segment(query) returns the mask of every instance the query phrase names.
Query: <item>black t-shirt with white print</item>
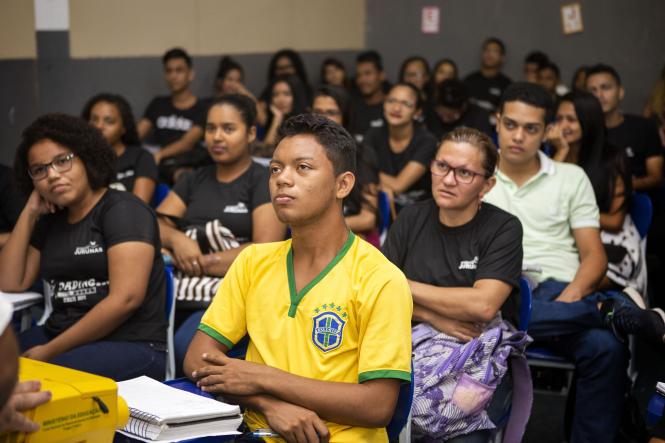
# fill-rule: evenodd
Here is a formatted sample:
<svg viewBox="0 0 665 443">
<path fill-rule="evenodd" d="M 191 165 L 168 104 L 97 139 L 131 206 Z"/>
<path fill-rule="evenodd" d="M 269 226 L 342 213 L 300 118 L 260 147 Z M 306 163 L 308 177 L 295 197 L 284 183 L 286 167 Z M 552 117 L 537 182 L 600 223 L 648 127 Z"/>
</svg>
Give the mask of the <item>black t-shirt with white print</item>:
<svg viewBox="0 0 665 443">
<path fill-rule="evenodd" d="M 472 287 L 478 279 L 493 279 L 505 282 L 513 287 L 513 291 L 501 309 L 503 318 L 515 323 L 519 317 L 519 279 L 521 274 L 523 253 L 522 246 L 522 226 L 516 217 L 488 203 L 483 203 L 480 210 L 472 220 L 462 226 L 448 227 L 440 223 L 438 207 L 432 199 L 409 206 L 401 211 L 398 217 L 391 227 L 386 241 L 382 249 L 386 257 L 402 270 L 408 279 L 419 282 L 440 287 Z"/>
<path fill-rule="evenodd" d="M 138 177 L 148 178 L 156 182 L 158 178 L 158 171 L 153 157 L 150 153 L 139 146 L 127 146 L 123 154 L 117 158 L 116 167 L 116 181 L 109 186 L 114 189 L 132 192 L 135 181 Z"/>
<path fill-rule="evenodd" d="M 112 246 L 126 242 L 144 242 L 153 246 L 154 254 L 144 301 L 138 309 L 123 323 L 102 339 L 106 341 L 139 341 L 163 343 L 166 337 L 165 304 L 166 284 L 157 219 L 153 211 L 139 199 L 130 193 L 109 189 L 81 221 L 71 224 L 67 220 L 67 211 L 63 210 L 42 217 L 35 228 L 30 244 L 41 252 L 40 275 L 52 291 L 53 310 L 46 323 L 46 331 L 53 336 L 58 335 L 78 321 L 109 294 L 109 266 L 107 252 Z"/>
<path fill-rule="evenodd" d="M 413 136 L 406 149 L 399 153 L 393 152 L 390 147 L 388 127 L 372 129 L 366 133 L 364 144 L 364 149 L 374 149 L 374 155 L 377 160 L 377 167 L 379 171 L 396 177 L 406 166 L 409 162 L 414 161 L 424 166 L 426 170 L 422 177 L 413 184 L 396 202 L 402 205 L 408 204 L 418 200 L 422 200 L 431 195 L 431 177 L 428 171 L 430 164 L 436 153 L 437 143 L 436 138 L 420 124 L 415 124 Z"/>
<path fill-rule="evenodd" d="M 501 73 L 493 77 L 485 77 L 479 70 L 467 76 L 464 81 L 468 89 L 471 103 L 480 107 L 491 113 L 495 111 L 499 104 L 502 94 L 511 82 L 510 78 Z"/>
<path fill-rule="evenodd" d="M 638 177 L 643 177 L 647 175 L 646 164 L 646 160 L 650 157 L 663 155 L 663 150 L 657 128 L 654 122 L 645 118 L 633 115 L 624 115 L 624 119 L 621 124 L 613 128 L 608 128 L 607 133 L 608 141 L 624 150 L 629 160 L 630 170 L 633 176 Z"/>
<path fill-rule="evenodd" d="M 268 169 L 252 161 L 251 166 L 241 176 L 229 183 L 224 183 L 217 180 L 216 175 L 216 165 L 210 165 L 187 174 L 177 182 L 173 190 L 181 199 L 187 207 L 184 218 L 189 226 L 201 226 L 210 221 L 217 219 L 234 234 L 239 243 L 251 242 L 253 225 L 252 220 L 252 213 L 255 208 L 271 201 L 268 188 L 269 174 Z"/>
<path fill-rule="evenodd" d="M 208 103 L 204 100 L 197 99 L 196 103 L 191 107 L 187 109 L 179 109 L 174 105 L 170 96 L 160 96 L 154 98 L 147 107 L 143 117 L 149 120 L 153 126 L 150 142 L 161 147 L 166 146 L 180 139 L 194 126 L 198 126 L 204 129 L 207 116 Z"/>
</svg>

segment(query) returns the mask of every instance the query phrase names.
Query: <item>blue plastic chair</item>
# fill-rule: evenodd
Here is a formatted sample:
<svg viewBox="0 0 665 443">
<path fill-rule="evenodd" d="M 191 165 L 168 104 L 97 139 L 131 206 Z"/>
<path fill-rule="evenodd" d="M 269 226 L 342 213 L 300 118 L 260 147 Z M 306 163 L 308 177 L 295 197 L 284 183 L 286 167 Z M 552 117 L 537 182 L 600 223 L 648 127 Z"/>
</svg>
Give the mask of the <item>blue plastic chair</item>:
<svg viewBox="0 0 665 443">
<path fill-rule="evenodd" d="M 630 209 L 630 215 L 639 233 L 641 238 L 645 238 L 649 230 L 653 216 L 653 206 L 650 198 L 646 193 L 635 192 L 632 197 L 632 201 Z"/>
<path fill-rule="evenodd" d="M 388 195 L 383 191 L 378 191 L 379 227 L 379 233 L 381 245 L 385 240 L 386 236 L 392 220 L 391 216 L 390 201 Z"/>
<path fill-rule="evenodd" d="M 531 316 L 532 306 L 532 292 L 528 280 L 524 277 L 520 277 L 520 293 L 521 299 L 520 303 L 519 322 L 518 329 L 522 331 L 527 331 Z"/>
<path fill-rule="evenodd" d="M 170 191 L 169 186 L 163 183 L 157 183 L 153 196 L 151 203 L 152 208 L 157 208 L 161 202 L 165 199 Z"/>
<path fill-rule="evenodd" d="M 386 428 L 389 440 L 392 441 L 397 440 L 404 429 L 406 428 L 405 440 L 410 441 L 410 415 L 414 392 L 414 378 L 413 361 L 411 364 L 411 379 L 410 383 L 403 383 L 401 384 L 398 398 L 394 413 L 387 427 Z"/>
</svg>

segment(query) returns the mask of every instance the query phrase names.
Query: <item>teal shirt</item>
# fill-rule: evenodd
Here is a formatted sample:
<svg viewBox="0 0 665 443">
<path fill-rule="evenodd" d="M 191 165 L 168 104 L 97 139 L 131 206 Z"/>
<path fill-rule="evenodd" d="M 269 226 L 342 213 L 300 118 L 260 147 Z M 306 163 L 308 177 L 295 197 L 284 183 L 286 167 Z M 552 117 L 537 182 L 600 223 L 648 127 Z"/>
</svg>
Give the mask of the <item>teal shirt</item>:
<svg viewBox="0 0 665 443">
<path fill-rule="evenodd" d="M 496 186 L 485 196 L 484 200 L 503 209 L 519 218 L 523 228 L 523 237 L 524 265 L 530 267 L 539 267 L 543 272 L 528 272 L 529 276 L 539 282 L 551 278 L 565 282 L 572 281 L 580 265 L 579 253 L 573 234 L 573 230 L 583 228 L 599 228 L 599 212 L 591 183 L 583 169 L 573 164 L 555 162 L 539 151 L 540 170 L 520 187 L 498 170 Z"/>
</svg>

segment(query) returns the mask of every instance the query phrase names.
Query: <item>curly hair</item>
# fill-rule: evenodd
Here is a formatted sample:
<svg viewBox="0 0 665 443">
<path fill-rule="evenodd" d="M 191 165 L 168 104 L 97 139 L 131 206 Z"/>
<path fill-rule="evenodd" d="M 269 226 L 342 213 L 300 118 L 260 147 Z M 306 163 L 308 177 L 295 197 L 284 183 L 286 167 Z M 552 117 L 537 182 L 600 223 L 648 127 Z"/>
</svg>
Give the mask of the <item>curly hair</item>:
<svg viewBox="0 0 665 443">
<path fill-rule="evenodd" d="M 83 162 L 90 187 L 95 190 L 109 185 L 115 176 L 115 167 L 116 157 L 112 149 L 99 131 L 80 118 L 60 113 L 51 113 L 38 118 L 23 131 L 21 141 L 17 149 L 14 162 L 14 178 L 18 190 L 27 196 L 31 193 L 34 188 L 33 182 L 28 173 L 28 155 L 31 148 L 40 141 L 49 140 L 69 149 Z"/>
<path fill-rule="evenodd" d="M 106 102 L 114 105 L 119 112 L 123 127 L 125 131 L 121 138 L 122 143 L 126 146 L 141 145 L 134 117 L 131 107 L 125 98 L 121 95 L 108 93 L 101 93 L 92 97 L 85 105 L 80 117 L 89 122 L 91 117 L 92 108 L 98 103 L 102 102 Z"/>
</svg>

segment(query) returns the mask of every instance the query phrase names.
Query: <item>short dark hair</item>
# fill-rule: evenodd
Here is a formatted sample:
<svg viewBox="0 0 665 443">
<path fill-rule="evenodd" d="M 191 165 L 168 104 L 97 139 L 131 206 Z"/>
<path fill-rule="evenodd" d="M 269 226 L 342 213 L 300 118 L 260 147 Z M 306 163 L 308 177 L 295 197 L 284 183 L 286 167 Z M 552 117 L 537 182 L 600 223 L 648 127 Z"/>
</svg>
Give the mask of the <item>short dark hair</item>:
<svg viewBox="0 0 665 443">
<path fill-rule="evenodd" d="M 621 79 L 616 69 L 612 66 L 600 63 L 589 67 L 586 69 L 587 79 L 593 75 L 602 73 L 611 75 L 620 87 L 622 83 Z"/>
<path fill-rule="evenodd" d="M 81 117 L 86 121 L 90 122 L 92 108 L 97 104 L 101 102 L 106 102 L 111 104 L 116 107 L 120 115 L 123 127 L 125 131 L 121 138 L 122 143 L 126 146 L 140 145 L 141 144 L 136 125 L 135 119 L 131 107 L 125 98 L 121 95 L 108 93 L 100 93 L 89 99 L 82 110 Z"/>
<path fill-rule="evenodd" d="M 285 138 L 300 135 L 312 135 L 316 140 L 324 149 L 329 160 L 331 161 L 335 175 L 338 175 L 344 172 L 348 172 L 356 173 L 356 152 L 357 146 L 355 140 L 346 129 L 339 125 L 322 116 L 311 114 L 301 114 L 288 119 L 281 124 L 278 130 L 276 146 Z"/>
<path fill-rule="evenodd" d="M 545 124 L 551 122 L 554 114 L 553 103 L 552 99 L 545 89 L 541 86 L 536 84 L 525 82 L 515 82 L 508 86 L 501 97 L 500 103 L 498 108 L 499 113 L 503 113 L 504 103 L 516 101 L 524 103 L 545 110 Z"/>
<path fill-rule="evenodd" d="M 483 154 L 483 159 L 482 166 L 487 176 L 490 177 L 494 175 L 499 159 L 498 150 L 490 137 L 484 133 L 474 128 L 460 126 L 449 132 L 444 136 L 439 145 L 440 148 L 446 141 L 462 143 L 467 143 L 479 149 Z"/>
<path fill-rule="evenodd" d="M 52 113 L 39 117 L 23 131 L 21 141 L 17 149 L 14 162 L 14 177 L 18 190 L 27 196 L 31 193 L 34 188 L 33 182 L 28 173 L 28 154 L 31 148 L 37 143 L 44 140 L 50 140 L 69 149 L 83 162 L 90 187 L 95 190 L 109 185 L 115 177 L 115 168 L 116 156 L 112 149 L 103 137 L 101 132 L 82 119 L 61 113 Z"/>
<path fill-rule="evenodd" d="M 493 43 L 498 45 L 503 56 L 504 55 L 506 54 L 506 47 L 503 41 L 500 39 L 496 37 L 488 37 L 484 42 L 482 46 L 484 50 L 488 45 Z"/>
<path fill-rule="evenodd" d="M 411 56 L 404 60 L 400 68 L 399 75 L 399 81 L 404 81 L 404 76 L 407 66 L 413 62 L 419 62 L 423 65 L 427 75 L 430 76 L 431 72 L 430 67 L 428 61 L 424 57 L 416 55 L 417 56 Z"/>
<path fill-rule="evenodd" d="M 216 75 L 216 79 L 220 79 L 223 80 L 231 71 L 236 70 L 240 72 L 241 77 L 244 81 L 244 69 L 236 60 L 229 56 L 223 56 L 220 60 L 217 71 Z"/>
<path fill-rule="evenodd" d="M 469 99 L 468 89 L 465 83 L 457 79 L 446 79 L 438 86 L 437 95 L 437 103 L 438 105 L 455 109 L 461 109 Z"/>
<path fill-rule="evenodd" d="M 532 51 L 526 55 L 525 60 L 524 58 L 524 63 L 532 63 L 536 64 L 539 68 L 549 63 L 549 58 L 544 52 L 536 50 L 537 51 Z"/>
<path fill-rule="evenodd" d="M 329 97 L 333 99 L 340 110 L 342 114 L 342 118 L 343 126 L 347 127 L 350 121 L 351 107 L 351 100 L 347 91 L 342 88 L 330 85 L 323 85 L 315 90 L 313 98 L 313 101 L 318 97 Z M 312 103 L 313 108 L 313 102 Z"/>
<path fill-rule="evenodd" d="M 216 106 L 229 105 L 236 109 L 240 115 L 248 130 L 256 124 L 257 110 L 254 101 L 244 94 L 234 93 L 229 94 L 225 94 L 214 100 L 208 109 L 208 113 L 212 107 Z"/>
<path fill-rule="evenodd" d="M 560 71 L 557 65 L 554 63 L 550 61 L 543 65 L 539 66 L 538 71 L 550 70 L 554 72 L 557 78 L 560 79 Z"/>
<path fill-rule="evenodd" d="M 356 64 L 365 63 L 371 63 L 375 66 L 378 71 L 383 71 L 384 69 L 381 55 L 375 50 L 368 50 L 361 53 L 357 55 L 356 60 Z"/>
<path fill-rule="evenodd" d="M 182 48 L 177 47 L 169 50 L 164 53 L 162 60 L 163 65 L 166 65 L 169 60 L 174 59 L 184 59 L 188 67 L 191 68 L 193 64 L 191 56 Z"/>
</svg>

